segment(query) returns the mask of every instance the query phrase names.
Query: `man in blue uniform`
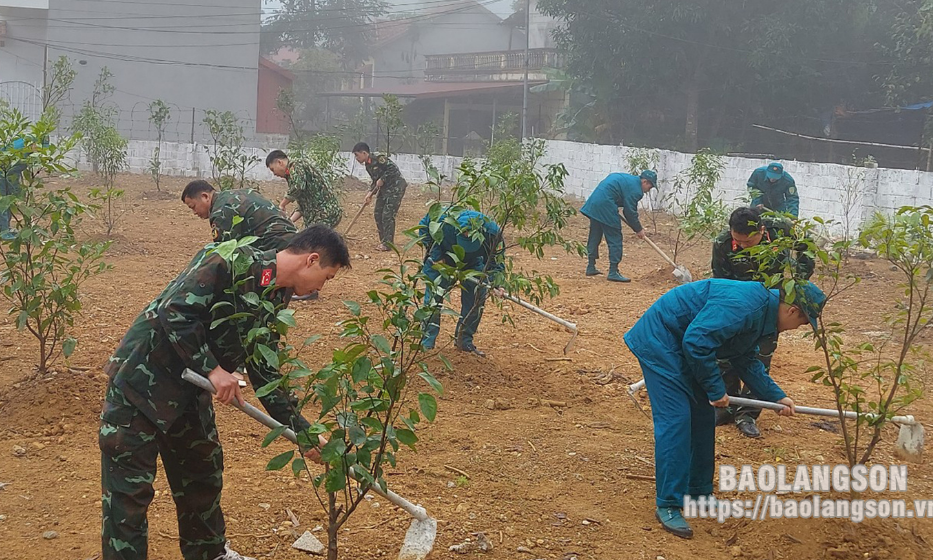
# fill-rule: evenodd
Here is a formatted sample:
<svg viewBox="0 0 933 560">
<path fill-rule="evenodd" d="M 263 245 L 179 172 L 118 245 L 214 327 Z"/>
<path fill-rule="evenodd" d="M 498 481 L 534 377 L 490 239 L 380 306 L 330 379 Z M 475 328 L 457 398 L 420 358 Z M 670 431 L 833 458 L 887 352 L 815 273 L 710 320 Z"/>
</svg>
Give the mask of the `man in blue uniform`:
<svg viewBox="0 0 933 560">
<path fill-rule="evenodd" d="M 638 203 L 649 190 L 657 186 L 657 175 L 654 171 L 646 170 L 638 176 L 622 173 L 613 173 L 600 182 L 581 209 L 581 213 L 591 220 L 587 244 L 588 260 L 586 275 L 591 276 L 602 274 L 596 267 L 599 246 L 604 236 L 608 247 L 610 267 L 607 280 L 617 282 L 630 282 L 629 278 L 622 276 L 618 269 L 623 253 L 622 222 L 618 212 L 621 207 L 626 222 L 641 240 L 647 236 L 640 223 L 638 215 Z"/>
<path fill-rule="evenodd" d="M 790 214 L 796 219 L 799 215 L 799 198 L 795 182 L 792 176 L 784 170 L 783 165 L 777 162 L 773 162 L 767 165 L 756 169 L 749 178 L 747 185 L 752 198 L 750 206 L 755 207 L 762 207 L 772 211 Z"/>
<path fill-rule="evenodd" d="M 709 279 L 682 285 L 668 292 L 656 301 L 624 336 L 625 343 L 637 358 L 642 369 L 652 408 L 655 437 L 656 489 L 656 516 L 665 530 L 683 538 L 692 538 L 693 531 L 682 515 L 684 496 L 710 496 L 713 490 L 715 423 L 713 407 L 728 407 L 729 400 L 717 360 L 729 360 L 746 384 L 762 399 L 787 405 L 779 414 L 790 416 L 794 411 L 794 402 L 774 383 L 757 357 L 758 342 L 761 338 L 809 324 L 815 329 L 826 297 L 813 283 L 802 282 L 797 289 L 793 305 L 786 304 L 778 290 L 770 290 L 756 282 Z"/>
<path fill-rule="evenodd" d="M 17 196 L 20 192 L 20 184 L 23 172 L 27 166 L 26 161 L 18 158 L 24 158 L 35 149 L 36 143 L 34 138 L 17 138 L 10 145 L 3 147 L 0 151 L 8 152 L 13 157 L 2 158 L 3 160 L 0 164 L 0 196 Z M 9 209 L 0 212 L 0 233 L 10 229 L 11 213 Z M 49 147 L 49 141 L 46 137 L 42 143 L 43 147 Z"/>
<path fill-rule="evenodd" d="M 426 247 L 426 256 L 423 266 L 423 273 L 433 282 L 441 278 L 438 288 L 445 290 L 449 289 L 449 284 L 434 267 L 435 263 L 454 264 L 449 253 L 453 252 L 455 246 L 460 246 L 465 252 L 463 263 L 469 269 L 483 272 L 489 277 L 504 270 L 504 246 L 499 226 L 490 218 L 476 211 L 465 210 L 456 215 L 456 226 L 446 221 L 447 215 L 443 214 L 435 221 L 441 224 L 439 241 L 430 234 L 431 214 L 426 215 L 419 223 L 420 242 Z M 473 339 L 481 319 L 487 292 L 485 281 L 461 286 L 461 313 L 455 331 L 456 347 L 461 350 L 474 353 L 482 357 L 484 353 L 476 348 Z M 422 342 L 425 349 L 433 349 L 440 329 L 440 312 L 438 311 L 426 323 Z M 434 293 L 430 287 L 425 292 L 425 301 L 435 301 L 439 304 L 442 296 Z"/>
</svg>

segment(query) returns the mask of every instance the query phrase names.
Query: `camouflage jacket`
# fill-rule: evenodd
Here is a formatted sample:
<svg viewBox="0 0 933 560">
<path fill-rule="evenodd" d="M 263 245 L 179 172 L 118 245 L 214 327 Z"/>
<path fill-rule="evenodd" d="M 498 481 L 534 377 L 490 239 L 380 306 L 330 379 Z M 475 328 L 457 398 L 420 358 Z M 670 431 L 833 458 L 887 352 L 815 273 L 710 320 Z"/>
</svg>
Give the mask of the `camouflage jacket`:
<svg viewBox="0 0 933 560">
<path fill-rule="evenodd" d="M 816 266 L 813 258 L 807 254 L 807 244 L 802 242 L 795 245 L 793 255 L 784 254 L 771 262 L 769 270 L 759 272 L 759 260 L 736 244 L 732 237 L 731 231 L 727 229 L 716 238 L 713 244 L 711 265 L 713 277 L 743 281 L 764 281 L 763 274 L 770 275 L 780 274 L 789 260 L 793 265 L 795 279 L 810 279 Z M 761 222 L 765 227 L 764 237 L 760 243 L 767 244 L 780 237 L 789 237 L 793 235 L 793 222 L 780 218 L 764 217 Z"/>
<path fill-rule="evenodd" d="M 208 245 L 197 254 L 191 262 L 136 319 L 105 366 L 105 372 L 124 393 L 127 399 L 161 430 L 167 430 L 196 399 L 201 390 L 183 380 L 180 376 L 187 367 L 205 376 L 219 365 L 229 372 L 244 364 L 253 387 L 257 389 L 278 378 L 280 374 L 265 363 L 257 364 L 245 358 L 253 354 L 253 348 L 243 347 L 249 329 L 271 326 L 274 312 L 287 306 L 293 292 L 289 289 L 275 289 L 276 264 L 274 251 L 262 252 L 248 246 L 237 249 L 238 256 L 252 263 L 240 279 L 246 279 L 236 289 L 236 295 L 227 292 L 235 284 L 230 263 Z M 270 415 L 283 424 L 302 430 L 310 426 L 302 417 L 293 415 L 286 391 L 279 389 L 259 399 Z M 211 327 L 216 321 L 248 307 L 244 299 L 256 297 L 272 304 L 272 314 L 259 305 L 259 312 L 244 320 L 223 322 Z M 273 328 L 270 345 L 278 346 L 279 338 Z"/>
<path fill-rule="evenodd" d="M 297 231 L 296 227 L 280 210 L 275 204 L 251 189 L 216 191 L 212 199 L 209 217 L 214 242 L 220 242 L 252 236 L 259 237 L 252 245 L 259 250 L 282 250 Z M 234 223 L 236 217 L 242 218 L 238 223 Z"/>
<path fill-rule="evenodd" d="M 316 223 L 321 223 L 333 228 L 337 226 L 342 219 L 343 211 L 337 191 L 330 186 L 322 174 L 308 161 L 301 159 L 290 160 L 287 178 L 288 187 L 287 198 L 297 202 L 299 210 L 306 226 Z"/>
<path fill-rule="evenodd" d="M 367 172 L 371 178 L 373 186 L 379 179 L 383 180 L 383 188 L 394 188 L 400 186 L 404 181 L 399 169 L 395 163 L 385 155 L 372 154 L 365 166 Z"/>
</svg>

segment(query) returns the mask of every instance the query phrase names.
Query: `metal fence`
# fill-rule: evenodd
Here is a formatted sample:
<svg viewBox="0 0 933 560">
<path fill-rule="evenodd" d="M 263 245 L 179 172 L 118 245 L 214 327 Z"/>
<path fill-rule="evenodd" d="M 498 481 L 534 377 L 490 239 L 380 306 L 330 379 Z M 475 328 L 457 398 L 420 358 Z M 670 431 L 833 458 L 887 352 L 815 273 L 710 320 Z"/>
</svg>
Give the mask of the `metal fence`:
<svg viewBox="0 0 933 560">
<path fill-rule="evenodd" d="M 0 82 L 0 101 L 11 108 L 15 109 L 22 113 L 25 117 L 33 121 L 38 119 L 42 113 L 42 90 L 38 85 L 29 83 L 24 81 L 8 81 L 4 82 Z"/>
</svg>

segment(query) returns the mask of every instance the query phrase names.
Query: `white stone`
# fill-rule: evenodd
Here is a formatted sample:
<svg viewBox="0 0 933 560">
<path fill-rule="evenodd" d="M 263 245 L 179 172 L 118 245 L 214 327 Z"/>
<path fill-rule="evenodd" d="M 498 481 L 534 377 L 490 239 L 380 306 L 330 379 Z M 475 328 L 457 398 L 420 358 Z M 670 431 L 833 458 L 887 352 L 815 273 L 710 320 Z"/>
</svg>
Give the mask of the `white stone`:
<svg viewBox="0 0 933 560">
<path fill-rule="evenodd" d="M 323 555 L 326 547 L 309 531 L 305 531 L 305 533 L 297 540 L 293 543 L 292 548 L 313 554 Z"/>
</svg>

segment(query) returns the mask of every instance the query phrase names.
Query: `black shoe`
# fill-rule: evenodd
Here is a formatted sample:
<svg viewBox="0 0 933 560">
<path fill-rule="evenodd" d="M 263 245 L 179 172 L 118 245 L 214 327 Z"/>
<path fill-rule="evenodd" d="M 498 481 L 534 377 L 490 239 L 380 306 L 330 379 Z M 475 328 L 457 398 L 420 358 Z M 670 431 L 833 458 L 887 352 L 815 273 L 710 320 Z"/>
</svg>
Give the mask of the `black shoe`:
<svg viewBox="0 0 933 560">
<path fill-rule="evenodd" d="M 740 433 L 749 438 L 760 438 L 761 434 L 759 429 L 753 419 L 747 419 L 736 422 L 736 425 Z"/>
<path fill-rule="evenodd" d="M 485 353 L 478 349 L 471 343 L 465 343 L 463 344 L 458 344 L 457 347 L 460 350 L 465 352 L 472 353 L 480 357 L 486 357 Z"/>
</svg>

